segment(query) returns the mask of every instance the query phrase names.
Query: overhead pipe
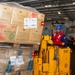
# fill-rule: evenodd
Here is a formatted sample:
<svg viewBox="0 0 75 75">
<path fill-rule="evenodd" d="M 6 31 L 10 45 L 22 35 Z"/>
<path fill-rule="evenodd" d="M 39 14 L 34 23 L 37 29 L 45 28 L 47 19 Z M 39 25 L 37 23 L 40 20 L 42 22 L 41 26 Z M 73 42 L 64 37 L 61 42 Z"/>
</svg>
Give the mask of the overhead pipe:
<svg viewBox="0 0 75 75">
<path fill-rule="evenodd" d="M 41 6 L 42 7 L 38 6 L 40 7 L 34 7 L 37 9 L 44 9 L 51 8 L 55 8 L 64 7 L 75 6 L 75 4 L 61 4 L 63 5 L 58 6 L 60 5 L 52 5 L 51 7 L 47 7 Z"/>
<path fill-rule="evenodd" d="M 23 0 L 18 2 L 18 3 L 22 3 L 29 2 L 38 1 L 40 0 Z"/>
<path fill-rule="evenodd" d="M 40 0 L 22 0 L 18 2 L 20 3 L 31 2 L 37 1 L 35 2 L 39 1 L 39 3 L 44 2 L 50 1 L 49 2 L 51 1 L 49 0 L 42 0 L 44 1 Z"/>
</svg>

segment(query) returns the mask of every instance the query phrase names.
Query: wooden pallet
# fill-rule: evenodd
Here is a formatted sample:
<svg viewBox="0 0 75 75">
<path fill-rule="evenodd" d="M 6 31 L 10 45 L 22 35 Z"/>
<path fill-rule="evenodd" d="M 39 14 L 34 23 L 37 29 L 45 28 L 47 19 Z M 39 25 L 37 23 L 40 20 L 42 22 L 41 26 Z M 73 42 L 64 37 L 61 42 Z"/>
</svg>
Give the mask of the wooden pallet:
<svg viewBox="0 0 75 75">
<path fill-rule="evenodd" d="M 22 49 L 27 48 L 31 48 L 35 50 L 38 50 L 39 49 L 39 45 L 37 44 L 23 44 L 13 43 L 1 42 L 0 43 L 0 48 L 17 48 Z"/>
</svg>

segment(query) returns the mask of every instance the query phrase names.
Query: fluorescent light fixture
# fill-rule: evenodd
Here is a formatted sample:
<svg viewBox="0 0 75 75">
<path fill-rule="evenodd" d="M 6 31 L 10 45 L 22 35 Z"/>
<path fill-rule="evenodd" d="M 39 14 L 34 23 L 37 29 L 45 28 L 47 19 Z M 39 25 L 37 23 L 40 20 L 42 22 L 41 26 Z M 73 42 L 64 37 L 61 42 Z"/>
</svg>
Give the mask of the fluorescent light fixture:
<svg viewBox="0 0 75 75">
<path fill-rule="evenodd" d="M 47 18 L 47 20 L 51 20 L 51 18 Z"/>
<path fill-rule="evenodd" d="M 64 17 L 65 20 L 68 20 L 68 17 Z"/>
<path fill-rule="evenodd" d="M 58 14 L 61 14 L 61 12 L 58 12 Z"/>
<path fill-rule="evenodd" d="M 75 2 L 72 3 L 75 4 Z"/>
<path fill-rule="evenodd" d="M 45 7 L 51 7 L 51 5 L 45 5 Z"/>
</svg>

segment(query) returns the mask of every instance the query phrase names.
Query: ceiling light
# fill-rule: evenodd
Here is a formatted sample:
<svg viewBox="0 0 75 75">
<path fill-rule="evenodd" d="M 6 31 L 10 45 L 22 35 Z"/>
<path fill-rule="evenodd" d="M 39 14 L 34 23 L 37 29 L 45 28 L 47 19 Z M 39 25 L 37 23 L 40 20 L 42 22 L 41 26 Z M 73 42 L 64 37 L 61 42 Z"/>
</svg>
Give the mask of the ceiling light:
<svg viewBox="0 0 75 75">
<path fill-rule="evenodd" d="M 61 14 L 61 12 L 58 12 L 58 14 Z"/>
<path fill-rule="evenodd" d="M 75 4 L 75 2 L 72 3 Z"/>
<path fill-rule="evenodd" d="M 45 5 L 45 7 L 51 7 L 51 5 Z"/>
<path fill-rule="evenodd" d="M 68 17 L 64 17 L 65 20 L 68 20 Z"/>
<path fill-rule="evenodd" d="M 51 20 L 51 18 L 47 18 L 47 20 Z"/>
</svg>

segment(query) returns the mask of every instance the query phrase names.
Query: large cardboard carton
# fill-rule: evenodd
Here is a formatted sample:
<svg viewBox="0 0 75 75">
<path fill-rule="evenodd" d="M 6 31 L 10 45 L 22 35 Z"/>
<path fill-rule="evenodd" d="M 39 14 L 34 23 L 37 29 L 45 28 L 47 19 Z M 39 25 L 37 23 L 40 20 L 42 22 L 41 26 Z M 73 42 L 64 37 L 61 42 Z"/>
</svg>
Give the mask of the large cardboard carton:
<svg viewBox="0 0 75 75">
<path fill-rule="evenodd" d="M 13 8 L 9 6 L 3 5 L 1 3 L 0 8 L 0 24 L 6 25 L 10 24 L 12 16 L 13 10 Z"/>
<path fill-rule="evenodd" d="M 29 39 L 29 37 L 30 29 L 23 29 L 23 27 L 19 26 L 18 25 L 16 32 L 16 36 L 15 41 L 16 43 L 20 43 L 25 44 L 23 43 L 28 43 Z"/>
<path fill-rule="evenodd" d="M 43 21 L 44 23 L 44 16 L 45 18 L 44 14 L 34 12 L 28 11 L 27 18 L 37 18 L 37 30 L 39 27 L 42 31 L 43 27 L 41 24 Z M 30 27 L 30 29 L 31 29 L 31 28 Z M 35 29 L 36 31 L 36 28 Z"/>
<path fill-rule="evenodd" d="M 15 51 L 12 50 L 14 49 L 0 49 L 0 72 L 5 72 L 8 62 L 9 61 L 11 56 L 16 56 L 17 54 L 17 52 Z"/>
<path fill-rule="evenodd" d="M 42 31 L 41 29 L 32 29 L 30 30 L 29 43 L 31 43 L 34 44 L 32 43 L 36 44 L 40 44 L 41 37 Z"/>
<path fill-rule="evenodd" d="M 34 44 L 40 44 L 40 42 L 42 34 L 43 27 L 42 23 L 44 22 L 44 15 L 39 13 L 31 12 L 29 10 L 28 15 L 27 17 L 30 18 L 37 18 L 37 28 L 30 28 L 29 41 L 29 43 Z"/>
<path fill-rule="evenodd" d="M 27 71 L 21 71 L 21 75 L 33 75 L 33 71 L 29 71 L 25 70 Z"/>
<path fill-rule="evenodd" d="M 15 38 L 17 26 L 7 26 L 4 30 L 3 35 L 5 38 L 4 42 L 15 42 Z"/>
<path fill-rule="evenodd" d="M 24 50 L 22 50 L 22 54 L 20 54 L 24 57 L 23 58 L 24 63 L 20 65 L 17 65 L 14 69 L 14 71 L 18 71 L 27 70 L 28 68 L 28 67 L 30 60 L 32 63 L 33 60 L 31 54 L 33 51 L 34 50 L 28 49 Z M 31 65 L 31 67 L 32 67 L 32 66 Z"/>
<path fill-rule="evenodd" d="M 17 7 L 13 8 L 13 14 L 11 15 L 13 15 L 11 20 L 11 24 L 16 25 L 18 25 L 24 27 L 24 18 L 28 17 L 27 16 L 27 12 L 29 11 L 19 8 L 15 8 Z"/>
<path fill-rule="evenodd" d="M 10 26 L 6 25 L 8 26 L 4 25 L 0 25 L 0 42 L 15 42 L 15 38 L 17 26 Z"/>
</svg>

